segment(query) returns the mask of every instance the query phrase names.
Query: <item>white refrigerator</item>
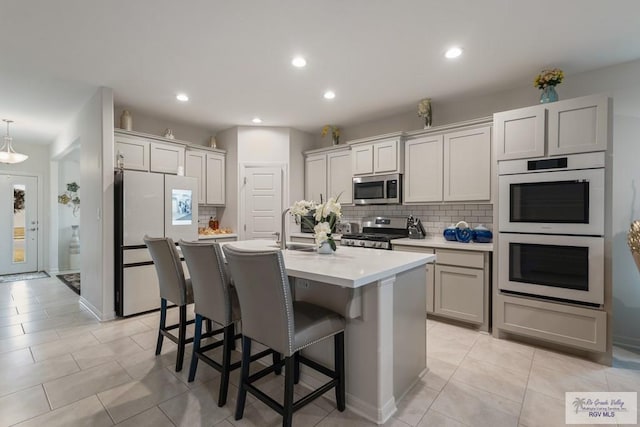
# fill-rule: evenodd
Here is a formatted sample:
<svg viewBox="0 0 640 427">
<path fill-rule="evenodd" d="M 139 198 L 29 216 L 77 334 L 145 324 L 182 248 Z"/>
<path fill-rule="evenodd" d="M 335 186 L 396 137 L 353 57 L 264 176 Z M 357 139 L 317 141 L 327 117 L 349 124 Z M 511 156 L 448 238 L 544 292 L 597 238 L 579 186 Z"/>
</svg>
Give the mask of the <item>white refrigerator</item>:
<svg viewBox="0 0 640 427">
<path fill-rule="evenodd" d="M 160 308 L 159 286 L 156 271 L 143 239 L 145 235 L 152 237 L 170 237 L 177 243 L 180 239 L 189 240 L 198 240 L 198 183 L 197 178 L 126 170 L 115 172 L 114 202 L 115 214 L 115 307 L 118 316 L 129 316 Z"/>
</svg>

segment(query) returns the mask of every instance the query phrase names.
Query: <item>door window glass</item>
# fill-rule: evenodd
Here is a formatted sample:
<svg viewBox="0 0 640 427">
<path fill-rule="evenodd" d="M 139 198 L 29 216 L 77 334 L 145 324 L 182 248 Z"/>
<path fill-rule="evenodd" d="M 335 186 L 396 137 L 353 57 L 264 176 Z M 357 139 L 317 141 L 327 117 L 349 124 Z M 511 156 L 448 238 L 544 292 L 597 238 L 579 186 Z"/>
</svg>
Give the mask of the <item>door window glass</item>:
<svg viewBox="0 0 640 427">
<path fill-rule="evenodd" d="M 13 230 L 13 250 L 12 259 L 14 263 L 21 263 L 26 262 L 25 240 L 26 224 L 26 189 L 25 185 L 15 184 L 13 187 L 14 199 Z"/>
</svg>

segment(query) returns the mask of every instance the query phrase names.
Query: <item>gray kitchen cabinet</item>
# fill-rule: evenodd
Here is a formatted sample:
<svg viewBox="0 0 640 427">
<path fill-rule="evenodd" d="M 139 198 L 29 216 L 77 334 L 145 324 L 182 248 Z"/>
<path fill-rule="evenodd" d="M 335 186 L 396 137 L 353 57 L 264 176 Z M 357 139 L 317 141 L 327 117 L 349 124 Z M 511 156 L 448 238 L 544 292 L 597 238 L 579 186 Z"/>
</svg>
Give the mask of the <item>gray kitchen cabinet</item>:
<svg viewBox="0 0 640 427">
<path fill-rule="evenodd" d="M 188 176 L 197 178 L 199 191 L 198 198 L 198 204 L 206 204 L 206 183 L 207 179 L 206 172 L 206 168 L 207 164 L 206 159 L 206 152 L 198 150 L 194 150 L 188 149 L 185 154 L 185 175 Z"/>
<path fill-rule="evenodd" d="M 483 127 L 444 134 L 444 160 L 443 201 L 487 201 L 491 199 L 491 127 Z"/>
<path fill-rule="evenodd" d="M 521 159 L 572 154 L 607 150 L 608 132 L 609 98 L 604 95 L 593 95 L 502 112 L 494 114 L 495 150 L 497 160 Z"/>
<path fill-rule="evenodd" d="M 226 197 L 225 189 L 226 187 L 226 181 L 225 176 L 226 166 L 225 162 L 226 158 L 225 154 L 214 152 L 206 152 L 206 204 L 211 205 L 225 205 Z"/>
<path fill-rule="evenodd" d="M 122 156 L 123 164 L 123 168 L 130 170 L 149 171 L 149 153 L 150 143 L 148 140 L 127 135 L 122 135 L 117 133 L 114 135 L 115 149 L 115 162 L 117 167 L 117 160 L 119 155 Z"/>
<path fill-rule="evenodd" d="M 185 154 L 185 147 L 178 144 L 168 144 L 157 142 L 150 142 L 150 171 L 169 174 L 178 174 L 180 168 L 184 168 Z"/>
<path fill-rule="evenodd" d="M 407 141 L 405 145 L 405 170 L 403 192 L 403 199 L 405 203 L 441 202 L 443 199 L 443 135 L 428 135 L 412 140 Z"/>
<path fill-rule="evenodd" d="M 350 142 L 351 147 L 352 173 L 355 176 L 385 174 L 403 173 L 404 165 L 404 147 L 401 133 L 378 136 Z"/>
<path fill-rule="evenodd" d="M 305 199 L 314 201 L 319 203 L 322 195 L 322 200 L 325 201 L 331 197 L 336 197 L 340 196 L 339 202 L 344 205 L 348 205 L 352 203 L 352 162 L 350 148 L 346 146 L 341 146 L 328 149 L 312 150 L 305 153 Z"/>
</svg>

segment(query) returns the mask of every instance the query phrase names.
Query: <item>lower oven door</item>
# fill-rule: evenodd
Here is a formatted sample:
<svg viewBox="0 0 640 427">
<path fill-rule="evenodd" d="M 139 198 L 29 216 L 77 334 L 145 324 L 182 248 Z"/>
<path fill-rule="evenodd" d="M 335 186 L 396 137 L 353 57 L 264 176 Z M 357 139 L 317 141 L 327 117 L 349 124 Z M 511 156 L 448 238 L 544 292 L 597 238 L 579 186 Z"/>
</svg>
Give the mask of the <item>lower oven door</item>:
<svg viewBox="0 0 640 427">
<path fill-rule="evenodd" d="M 498 286 L 500 290 L 541 297 L 593 305 L 602 305 L 604 301 L 604 238 L 596 237 L 499 233 L 499 257 Z"/>
</svg>

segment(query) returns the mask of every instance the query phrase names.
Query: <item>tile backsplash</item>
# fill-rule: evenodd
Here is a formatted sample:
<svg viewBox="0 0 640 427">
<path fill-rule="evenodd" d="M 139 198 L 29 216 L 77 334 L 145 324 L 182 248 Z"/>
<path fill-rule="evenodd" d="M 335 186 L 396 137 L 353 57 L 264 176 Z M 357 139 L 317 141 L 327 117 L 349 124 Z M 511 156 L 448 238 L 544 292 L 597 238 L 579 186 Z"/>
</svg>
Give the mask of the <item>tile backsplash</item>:
<svg viewBox="0 0 640 427">
<path fill-rule="evenodd" d="M 427 232 L 440 235 L 445 228 L 462 220 L 466 221 L 472 228 L 481 224 L 492 230 L 493 214 L 493 204 L 455 204 L 426 205 L 390 205 L 342 206 L 343 222 L 355 222 L 360 223 L 363 217 L 374 216 L 396 216 L 407 217 L 411 215 L 420 219 Z"/>
<path fill-rule="evenodd" d="M 214 206 L 198 205 L 198 227 L 207 227 L 210 217 L 216 218 L 217 214 L 217 208 Z"/>
</svg>

